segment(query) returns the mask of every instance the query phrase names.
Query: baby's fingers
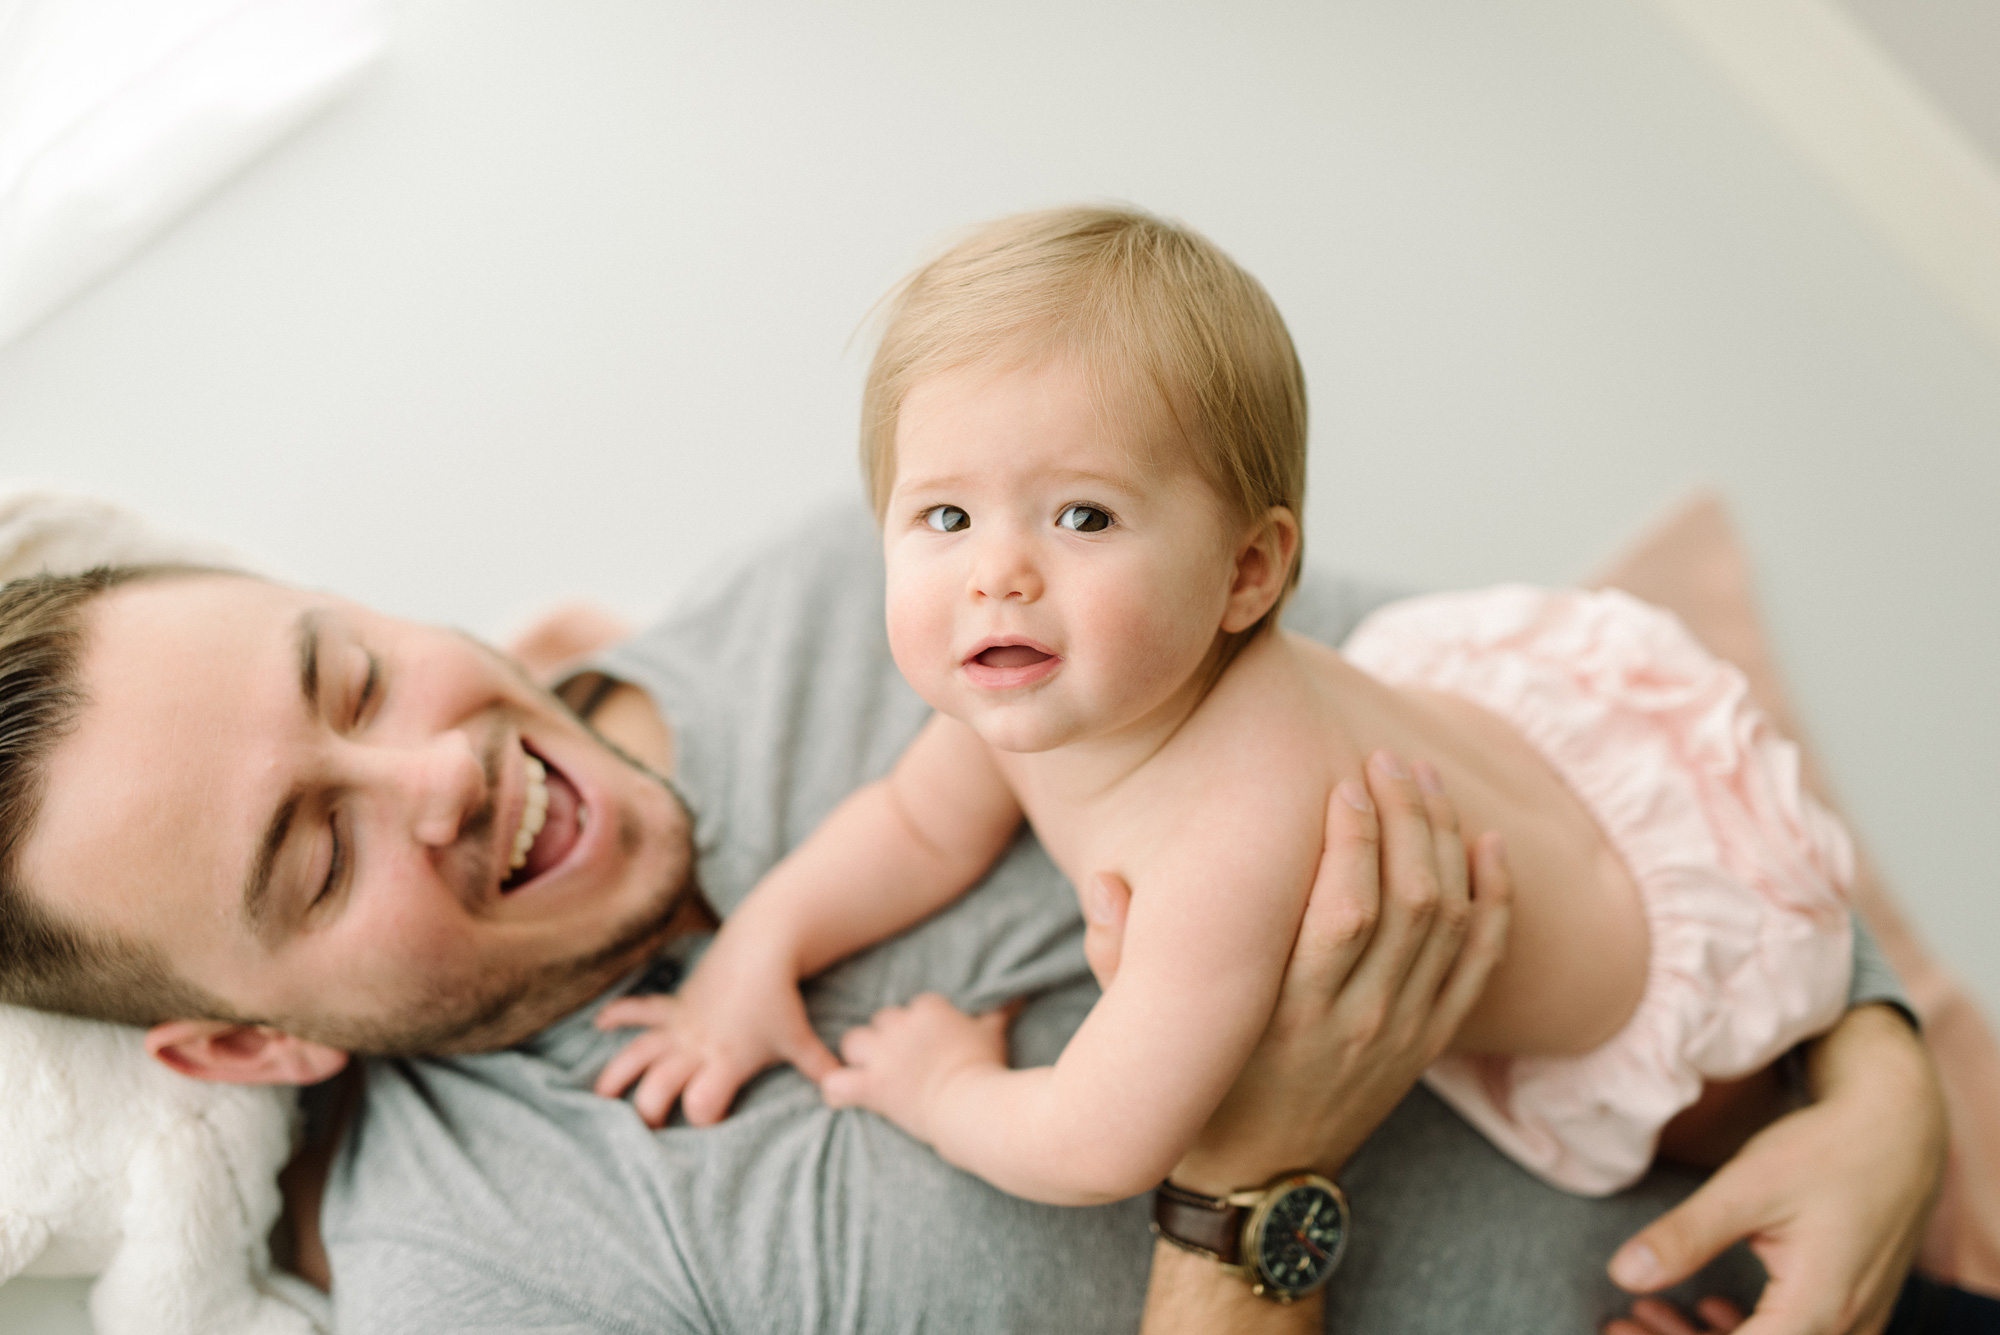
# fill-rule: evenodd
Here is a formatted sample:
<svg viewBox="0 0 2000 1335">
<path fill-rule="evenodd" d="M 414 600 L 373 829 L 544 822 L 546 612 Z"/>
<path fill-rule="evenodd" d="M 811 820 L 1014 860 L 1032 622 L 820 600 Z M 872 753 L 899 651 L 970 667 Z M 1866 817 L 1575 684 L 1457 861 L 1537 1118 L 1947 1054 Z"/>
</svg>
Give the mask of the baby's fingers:
<svg viewBox="0 0 2000 1335">
<path fill-rule="evenodd" d="M 871 1023 L 850 1028 L 840 1039 L 840 1057 L 847 1064 L 834 1067 L 819 1079 L 823 1101 L 832 1107 L 870 1107 L 877 1074 L 870 1064 L 881 1052 L 883 1036 L 878 1026 L 887 1018 L 892 1025 L 903 1013 L 902 1007 L 889 1007 L 877 1012 Z"/>
<path fill-rule="evenodd" d="M 603 1068 L 593 1086 L 595 1093 L 608 1098 L 618 1098 L 641 1074 L 674 1051 L 676 1044 L 670 1036 L 657 1031 L 648 1031 L 635 1038 L 617 1053 Z"/>
<path fill-rule="evenodd" d="M 872 1025 L 862 1025 L 848 1030 L 840 1040 L 840 1053 L 846 1064 L 829 1070 L 818 1082 L 823 1102 L 834 1108 L 871 1107 L 878 1073 L 869 1065 L 879 1048 L 881 1034 Z"/>
<path fill-rule="evenodd" d="M 853 1067 L 837 1067 L 820 1080 L 819 1086 L 823 1101 L 828 1107 L 837 1108 L 865 1106 L 869 1075 L 865 1070 Z"/>
<path fill-rule="evenodd" d="M 689 1124 L 700 1126 L 712 1125 L 724 1118 L 741 1086 L 761 1069 L 744 1061 L 712 1057 L 687 1082 L 681 1093 L 683 1111 Z"/>
<path fill-rule="evenodd" d="M 840 1065 L 839 1060 L 808 1024 L 801 1023 L 796 1033 L 779 1046 L 780 1055 L 808 1078 L 816 1082 Z"/>
<path fill-rule="evenodd" d="M 633 1095 L 632 1104 L 647 1126 L 657 1129 L 663 1126 L 676 1099 L 681 1097 L 697 1064 L 697 1059 L 690 1054 L 672 1053 L 663 1057 L 646 1071 Z"/>
<path fill-rule="evenodd" d="M 881 1034 L 877 1024 L 897 1008 L 884 1008 L 869 1024 L 856 1026 L 848 1030 L 840 1039 L 840 1057 L 848 1066 L 862 1066 L 867 1064 L 879 1046 Z"/>
<path fill-rule="evenodd" d="M 602 1008 L 593 1023 L 600 1030 L 624 1028 L 655 1028 L 672 1019 L 681 1004 L 674 996 L 659 994 L 639 996 L 627 996 L 611 1001 Z"/>
</svg>

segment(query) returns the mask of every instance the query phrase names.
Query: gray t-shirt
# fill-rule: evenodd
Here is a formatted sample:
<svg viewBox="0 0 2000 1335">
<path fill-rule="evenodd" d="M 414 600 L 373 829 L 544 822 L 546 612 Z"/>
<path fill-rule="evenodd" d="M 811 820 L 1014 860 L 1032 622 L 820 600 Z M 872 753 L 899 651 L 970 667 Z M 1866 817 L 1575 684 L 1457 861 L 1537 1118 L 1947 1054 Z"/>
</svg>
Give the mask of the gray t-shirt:
<svg viewBox="0 0 2000 1335">
<path fill-rule="evenodd" d="M 322 1211 L 341 1332 L 450 1332 L 1132 1331 L 1138 1323 L 1152 1245 L 1144 1199 L 1088 1210 L 1020 1202 L 951 1167 L 871 1113 L 827 1110 L 797 1072 L 779 1067 L 748 1084 L 728 1121 L 711 1128 L 647 1129 L 627 1104 L 595 1097 L 590 1082 L 624 1039 L 591 1028 L 592 1005 L 514 1050 L 459 1059 L 368 1061 L 363 1105 L 340 1148 Z M 845 506 L 797 524 L 779 546 L 710 581 L 689 605 L 600 664 L 650 692 L 676 730 L 678 782 L 693 810 L 700 885 L 724 914 L 851 789 L 886 772 L 928 714 L 894 669 L 884 637 L 879 545 L 866 513 Z M 1572 1198 L 1530 1177 L 1419 1088 L 1389 1119 L 1342 1174 L 1355 1211 L 1353 1246 L 1330 1291 L 1329 1328 L 1365 1331 L 1594 1331 L 1620 1304 L 1602 1269 L 1619 1242 L 1689 1192 L 1696 1178 L 1664 1169 L 1611 1200 Z M 1029 994 L 1012 1036 L 1016 1064 L 1049 1063 L 1094 1001 L 1073 891 L 1026 833 L 976 889 L 925 923 L 832 969 L 805 989 L 811 1018 L 828 1041 L 881 1006 L 932 989 L 975 1012 Z M 1294 628 L 1335 643 L 1380 599 L 1352 585 L 1309 578 L 1287 616 Z M 1686 1290 L 1754 1298 L 1761 1272 L 1740 1249 Z M 685 940 L 629 987 L 668 987 L 704 942 Z M 1862 996 L 1894 990 L 1871 954 L 1856 973 Z"/>
</svg>

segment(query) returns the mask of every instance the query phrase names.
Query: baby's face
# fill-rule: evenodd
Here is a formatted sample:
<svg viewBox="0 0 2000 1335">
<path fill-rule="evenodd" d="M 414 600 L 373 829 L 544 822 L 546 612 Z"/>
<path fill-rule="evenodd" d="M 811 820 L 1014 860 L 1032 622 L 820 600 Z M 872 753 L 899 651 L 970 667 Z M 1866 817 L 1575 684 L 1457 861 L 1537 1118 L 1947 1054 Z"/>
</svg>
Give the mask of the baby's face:
<svg viewBox="0 0 2000 1335">
<path fill-rule="evenodd" d="M 896 438 L 897 473 L 884 518 L 890 643 L 900 670 L 929 704 L 968 723 L 1000 750 L 1033 751 L 1141 728 L 1192 702 L 1198 670 L 1217 641 L 1247 528 L 1231 519 L 1155 405 L 1099 404 L 1081 367 L 1061 360 L 1023 367 L 978 366 L 939 374 L 916 384 L 901 407 Z"/>
</svg>

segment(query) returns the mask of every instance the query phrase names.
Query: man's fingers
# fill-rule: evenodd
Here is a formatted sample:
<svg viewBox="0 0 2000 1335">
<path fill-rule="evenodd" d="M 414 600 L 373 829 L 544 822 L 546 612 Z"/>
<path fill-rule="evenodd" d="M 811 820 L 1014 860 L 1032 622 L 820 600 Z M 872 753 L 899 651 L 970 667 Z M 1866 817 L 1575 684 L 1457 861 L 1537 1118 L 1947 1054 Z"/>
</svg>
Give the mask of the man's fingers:
<svg viewBox="0 0 2000 1335">
<path fill-rule="evenodd" d="M 1380 825 L 1366 786 L 1356 779 L 1338 784 L 1328 800 L 1323 849 L 1294 948 L 1295 966 L 1286 973 L 1287 984 L 1304 983 L 1324 995 L 1338 991 L 1368 947 L 1380 916 Z"/>
<path fill-rule="evenodd" d="M 1697 1304 L 1698 1321 L 1691 1319 L 1671 1304 L 1653 1298 L 1643 1298 L 1634 1303 L 1630 1315 L 1612 1321 L 1606 1328 L 1605 1335 L 1724 1335 L 1737 1330 L 1743 1323 L 1742 1313 L 1725 1299 L 1710 1297 Z"/>
<path fill-rule="evenodd" d="M 1379 751 L 1370 757 L 1365 768 L 1366 782 L 1379 818 L 1382 897 L 1379 920 L 1357 973 L 1368 975 L 1368 984 L 1388 995 L 1397 993 L 1415 962 L 1438 908 L 1440 892 L 1436 856 L 1426 801 L 1407 766 L 1391 751 Z"/>
<path fill-rule="evenodd" d="M 1434 1052 L 1442 1052 L 1483 992 L 1492 971 L 1504 956 L 1513 902 L 1513 888 L 1502 835 L 1490 830 L 1475 843 L 1471 856 L 1472 872 L 1471 920 L 1464 941 L 1439 990 L 1427 1023 Z"/>
<path fill-rule="evenodd" d="M 1417 759 L 1409 766 L 1423 800 L 1430 826 L 1444 891 L 1463 894 L 1466 888 L 1464 879 L 1455 869 L 1463 866 L 1462 834 L 1456 808 L 1447 796 L 1441 775 L 1430 761 Z"/>
<path fill-rule="evenodd" d="M 1101 872 L 1085 880 L 1079 895 L 1086 922 L 1085 949 L 1087 963 L 1101 988 L 1107 988 L 1116 974 L 1122 951 L 1122 941 L 1131 892 L 1123 878 L 1112 872 Z"/>
<path fill-rule="evenodd" d="M 1766 1225 L 1759 1204 L 1745 1195 L 1738 1176 L 1725 1168 L 1682 1202 L 1625 1243 L 1612 1258 L 1608 1268 L 1613 1281 L 1629 1292 L 1649 1293 L 1682 1281 L 1732 1244 Z"/>
<path fill-rule="evenodd" d="M 1652 1335 L 1702 1335 L 1701 1331 L 1674 1305 L 1655 1299 L 1641 1299 L 1633 1304 L 1632 1317 Z"/>
<path fill-rule="evenodd" d="M 1699 1316 L 1714 1331 L 1725 1335 L 1738 1329 L 1745 1322 L 1744 1314 L 1728 1299 L 1712 1296 L 1698 1301 L 1696 1309 Z"/>
<path fill-rule="evenodd" d="M 1444 791 L 1442 780 L 1434 766 L 1420 759 L 1411 765 L 1430 831 L 1437 903 L 1408 975 L 1413 996 L 1427 999 L 1436 995 L 1458 958 L 1472 919 L 1467 855 L 1460 833 L 1456 810 Z"/>
</svg>

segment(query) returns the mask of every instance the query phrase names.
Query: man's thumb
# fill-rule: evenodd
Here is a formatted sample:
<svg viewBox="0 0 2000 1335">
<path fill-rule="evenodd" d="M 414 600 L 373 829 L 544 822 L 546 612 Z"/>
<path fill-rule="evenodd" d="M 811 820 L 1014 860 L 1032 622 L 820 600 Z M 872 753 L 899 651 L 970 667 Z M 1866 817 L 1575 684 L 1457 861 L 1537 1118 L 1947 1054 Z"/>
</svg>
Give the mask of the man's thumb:
<svg viewBox="0 0 2000 1335">
<path fill-rule="evenodd" d="M 1628 1241 L 1615 1253 L 1608 1267 L 1612 1280 L 1629 1293 L 1651 1293 L 1682 1281 L 1756 1227 L 1744 1214 L 1743 1203 L 1728 1192 L 1729 1182 L 1726 1174 L 1713 1179 Z"/>
<path fill-rule="evenodd" d="M 1086 923 L 1085 950 L 1087 962 L 1101 987 L 1108 987 L 1118 968 L 1122 952 L 1122 939 L 1131 892 L 1128 885 L 1116 873 L 1102 872 L 1089 878 L 1081 888 L 1080 897 Z"/>
</svg>

